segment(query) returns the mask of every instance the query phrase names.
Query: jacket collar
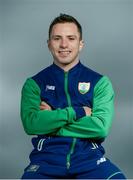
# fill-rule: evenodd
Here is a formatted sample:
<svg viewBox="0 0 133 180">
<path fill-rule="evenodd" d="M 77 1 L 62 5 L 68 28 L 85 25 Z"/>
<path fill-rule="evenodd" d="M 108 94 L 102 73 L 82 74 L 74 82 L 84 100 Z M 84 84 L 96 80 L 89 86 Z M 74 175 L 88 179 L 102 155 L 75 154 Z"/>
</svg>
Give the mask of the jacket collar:
<svg viewBox="0 0 133 180">
<path fill-rule="evenodd" d="M 78 70 L 81 66 L 82 65 L 80 61 L 77 63 L 77 64 L 68 71 L 70 73 Z M 54 63 L 52 65 L 53 70 L 57 72 L 59 72 L 62 73 L 60 72 L 64 73 L 65 71 L 57 65 Z"/>
</svg>

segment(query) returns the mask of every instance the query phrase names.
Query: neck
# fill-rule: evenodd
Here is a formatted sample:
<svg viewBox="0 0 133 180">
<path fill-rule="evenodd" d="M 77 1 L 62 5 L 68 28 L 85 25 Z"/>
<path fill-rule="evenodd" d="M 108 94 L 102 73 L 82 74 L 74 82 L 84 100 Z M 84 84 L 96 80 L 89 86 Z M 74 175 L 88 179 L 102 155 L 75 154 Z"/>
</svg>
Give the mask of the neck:
<svg viewBox="0 0 133 180">
<path fill-rule="evenodd" d="M 64 64 L 62 63 L 63 64 L 56 62 L 58 61 L 54 61 L 54 63 L 66 72 L 67 72 L 79 63 L 79 59 L 77 60 L 75 60 L 75 61 L 68 64 Z"/>
</svg>

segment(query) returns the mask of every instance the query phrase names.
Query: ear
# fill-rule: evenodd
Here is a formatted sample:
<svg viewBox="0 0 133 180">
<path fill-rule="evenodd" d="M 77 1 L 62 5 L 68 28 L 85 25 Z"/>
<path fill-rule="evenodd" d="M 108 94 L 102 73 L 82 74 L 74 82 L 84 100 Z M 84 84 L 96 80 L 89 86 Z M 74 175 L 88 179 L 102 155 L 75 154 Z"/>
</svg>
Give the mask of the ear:
<svg viewBox="0 0 133 180">
<path fill-rule="evenodd" d="M 47 43 L 49 49 L 50 51 L 50 40 L 48 38 Z"/>
<path fill-rule="evenodd" d="M 84 46 L 84 41 L 82 40 L 80 40 L 79 49 L 80 52 Z"/>
</svg>

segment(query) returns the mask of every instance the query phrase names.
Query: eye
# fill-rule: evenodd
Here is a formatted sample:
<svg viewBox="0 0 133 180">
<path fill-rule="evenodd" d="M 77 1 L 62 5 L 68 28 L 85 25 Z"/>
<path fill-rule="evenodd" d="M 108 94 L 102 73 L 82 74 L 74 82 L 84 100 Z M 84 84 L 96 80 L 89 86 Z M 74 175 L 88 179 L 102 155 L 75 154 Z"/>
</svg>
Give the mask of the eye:
<svg viewBox="0 0 133 180">
<path fill-rule="evenodd" d="M 53 36 L 52 35 L 52 40 L 57 41 L 61 39 L 61 37 L 57 35 Z"/>
<path fill-rule="evenodd" d="M 76 39 L 73 37 L 69 37 L 69 41 L 70 40 L 72 41 Z"/>
<path fill-rule="evenodd" d="M 52 39 L 56 41 L 60 40 L 60 37 L 55 37 Z"/>
</svg>

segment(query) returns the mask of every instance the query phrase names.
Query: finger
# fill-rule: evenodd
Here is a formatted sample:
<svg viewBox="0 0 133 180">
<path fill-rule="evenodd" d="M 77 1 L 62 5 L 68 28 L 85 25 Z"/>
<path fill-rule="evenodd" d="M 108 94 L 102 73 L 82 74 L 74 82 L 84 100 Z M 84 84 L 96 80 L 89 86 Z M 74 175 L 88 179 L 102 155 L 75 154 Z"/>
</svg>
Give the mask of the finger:
<svg viewBox="0 0 133 180">
<path fill-rule="evenodd" d="M 47 108 L 44 106 L 40 106 L 40 110 L 45 110 Z"/>
<path fill-rule="evenodd" d="M 46 102 L 42 101 L 40 105 L 43 106 L 45 106 L 47 108 L 51 108 Z"/>
<path fill-rule="evenodd" d="M 51 110 L 51 107 L 50 106 L 46 106 L 42 105 L 44 106 L 40 106 L 40 110 Z"/>
<path fill-rule="evenodd" d="M 43 105 L 47 105 L 47 103 L 43 101 L 39 104 Z"/>
<path fill-rule="evenodd" d="M 47 102 L 42 101 L 40 105 L 42 110 L 52 110 L 51 106 L 46 103 Z"/>
<path fill-rule="evenodd" d="M 86 106 L 84 106 L 84 108 L 86 115 L 90 115 L 89 116 L 91 115 L 91 108 L 90 108 Z"/>
</svg>

